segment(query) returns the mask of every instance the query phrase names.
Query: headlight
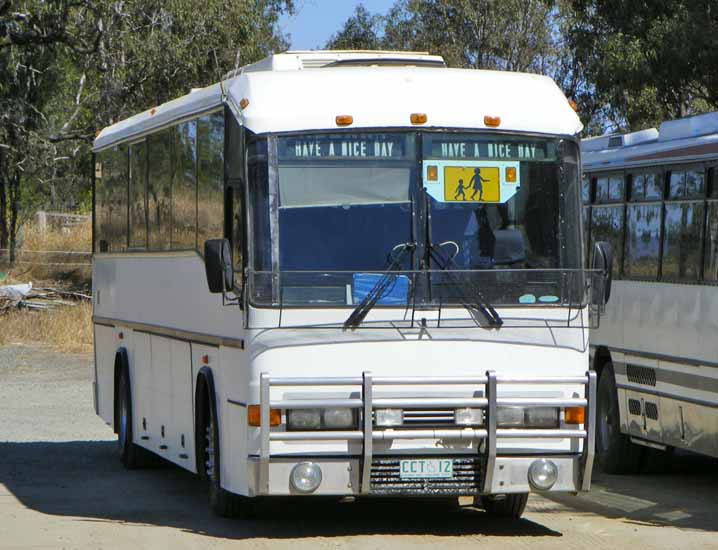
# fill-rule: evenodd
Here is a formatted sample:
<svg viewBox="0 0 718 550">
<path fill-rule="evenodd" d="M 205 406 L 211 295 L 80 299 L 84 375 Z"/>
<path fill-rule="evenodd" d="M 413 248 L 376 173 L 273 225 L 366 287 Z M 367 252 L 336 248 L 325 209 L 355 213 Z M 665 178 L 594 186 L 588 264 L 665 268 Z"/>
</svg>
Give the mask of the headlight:
<svg viewBox="0 0 718 550">
<path fill-rule="evenodd" d="M 289 409 L 287 412 L 287 426 L 288 430 L 304 431 L 307 430 L 319 430 L 321 427 L 321 413 L 320 409 Z"/>
<path fill-rule="evenodd" d="M 463 408 L 454 410 L 454 420 L 456 425 L 465 426 L 470 426 L 481 425 L 483 422 L 483 412 L 481 409 Z"/>
<path fill-rule="evenodd" d="M 297 491 L 303 493 L 309 493 L 313 492 L 318 488 L 322 481 L 322 473 L 320 467 L 316 464 L 309 462 L 303 462 L 294 466 L 290 475 L 290 481 L 293 488 Z"/>
<path fill-rule="evenodd" d="M 403 409 L 375 409 L 375 425 L 385 427 L 399 426 L 403 424 Z"/>
<path fill-rule="evenodd" d="M 504 428 L 555 428 L 559 426 L 559 409 L 551 407 L 530 407 L 508 406 L 502 406 L 497 408 L 497 426 Z"/>
<path fill-rule="evenodd" d="M 322 427 L 329 429 L 342 429 L 355 427 L 356 424 L 355 419 L 354 410 L 347 408 L 342 408 L 332 409 L 328 408 L 323 410 L 323 420 Z"/>
</svg>

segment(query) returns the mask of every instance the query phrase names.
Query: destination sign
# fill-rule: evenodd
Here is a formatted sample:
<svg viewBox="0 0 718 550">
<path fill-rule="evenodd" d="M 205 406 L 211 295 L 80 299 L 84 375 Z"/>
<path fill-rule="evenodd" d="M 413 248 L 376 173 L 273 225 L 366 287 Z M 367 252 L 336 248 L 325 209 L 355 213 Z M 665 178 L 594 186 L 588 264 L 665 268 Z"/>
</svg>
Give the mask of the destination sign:
<svg viewBox="0 0 718 550">
<path fill-rule="evenodd" d="M 512 139 L 500 140 L 478 139 L 450 137 L 432 137 L 427 140 L 425 137 L 425 158 L 448 159 L 467 159 L 484 160 L 489 159 L 519 161 L 543 161 L 556 159 L 556 147 L 554 142 L 543 140 L 522 140 Z"/>
<path fill-rule="evenodd" d="M 336 135 L 330 136 L 324 135 L 284 138 L 280 138 L 278 150 L 280 160 L 308 160 L 355 159 L 359 160 L 394 159 L 400 159 L 405 158 L 409 149 L 406 144 L 412 136 L 400 135 L 380 134 L 376 135 Z"/>
</svg>

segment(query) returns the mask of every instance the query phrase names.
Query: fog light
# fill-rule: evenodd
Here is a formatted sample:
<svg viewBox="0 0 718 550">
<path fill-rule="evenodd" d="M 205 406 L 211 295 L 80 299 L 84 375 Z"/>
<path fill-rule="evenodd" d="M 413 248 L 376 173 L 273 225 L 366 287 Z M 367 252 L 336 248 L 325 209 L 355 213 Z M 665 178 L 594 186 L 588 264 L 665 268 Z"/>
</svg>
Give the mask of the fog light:
<svg viewBox="0 0 718 550">
<path fill-rule="evenodd" d="M 322 473 L 319 466 L 310 462 L 303 462 L 294 466 L 291 472 L 290 481 L 293 488 L 297 491 L 303 493 L 312 493 L 318 488 L 322 481 Z"/>
<path fill-rule="evenodd" d="M 548 490 L 554 485 L 557 480 L 558 473 L 558 469 L 555 463 L 546 459 L 540 459 L 533 462 L 530 466 L 528 472 L 528 481 L 533 488 L 540 491 L 544 491 Z"/>
<path fill-rule="evenodd" d="M 390 427 L 395 426 L 399 426 L 403 424 L 403 409 L 375 409 L 375 422 L 377 426 Z"/>
<path fill-rule="evenodd" d="M 481 425 L 483 422 L 483 412 L 481 409 L 463 408 L 455 409 L 454 414 L 454 420 L 456 425 L 469 426 Z"/>
</svg>

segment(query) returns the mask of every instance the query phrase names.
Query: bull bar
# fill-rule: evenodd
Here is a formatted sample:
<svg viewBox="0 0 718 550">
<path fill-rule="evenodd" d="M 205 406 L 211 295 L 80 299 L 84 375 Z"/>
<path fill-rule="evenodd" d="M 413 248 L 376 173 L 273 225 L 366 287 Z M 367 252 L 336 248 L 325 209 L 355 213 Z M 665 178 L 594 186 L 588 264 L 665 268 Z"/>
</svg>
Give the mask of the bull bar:
<svg viewBox="0 0 718 550">
<path fill-rule="evenodd" d="M 589 371 L 583 376 L 557 377 L 519 377 L 499 376 L 493 371 L 487 371 L 485 376 L 475 377 L 373 377 L 371 371 L 364 371 L 361 377 L 331 377 L 327 378 L 293 377 L 272 378 L 266 372 L 260 375 L 260 419 L 259 492 L 265 494 L 269 492 L 270 445 L 272 441 L 327 441 L 348 440 L 363 441 L 360 482 L 360 494 L 370 494 L 373 441 L 385 439 L 451 439 L 465 441 L 485 440 L 485 471 L 482 494 L 490 494 L 495 471 L 498 440 L 522 438 L 559 439 L 584 439 L 583 449 L 580 457 L 579 486 L 581 491 L 589 491 L 595 450 L 596 402 L 597 377 L 595 372 Z M 455 408 L 468 407 L 485 410 L 483 426 L 473 428 L 463 427 L 439 429 L 412 428 L 392 429 L 377 429 L 373 422 L 375 408 L 421 408 L 425 406 Z M 283 432 L 270 430 L 270 409 L 299 408 L 339 407 L 362 410 L 361 429 L 337 431 L 303 431 Z M 586 407 L 584 429 L 535 429 L 497 428 L 497 409 L 501 406 L 544 407 Z M 435 385 L 484 386 L 483 397 L 461 398 L 403 398 L 373 398 L 374 386 L 393 386 L 397 385 Z M 282 386 L 360 386 L 361 398 L 333 399 L 270 400 L 270 388 Z M 551 384 L 584 385 L 584 397 L 568 398 L 532 398 L 498 397 L 498 386 L 515 384 L 547 385 Z"/>
</svg>

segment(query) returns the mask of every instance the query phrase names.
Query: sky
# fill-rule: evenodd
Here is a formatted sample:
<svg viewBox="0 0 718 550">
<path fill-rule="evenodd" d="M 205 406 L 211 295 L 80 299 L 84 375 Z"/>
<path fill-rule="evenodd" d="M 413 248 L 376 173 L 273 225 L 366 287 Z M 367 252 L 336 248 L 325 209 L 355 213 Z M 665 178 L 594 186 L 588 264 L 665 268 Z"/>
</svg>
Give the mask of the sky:
<svg viewBox="0 0 718 550">
<path fill-rule="evenodd" d="M 345 20 L 352 15 L 356 6 L 362 3 L 369 12 L 385 14 L 394 5 L 394 0 L 295 0 L 296 12 L 293 16 L 283 16 L 280 21 L 280 27 L 284 33 L 290 35 L 291 49 L 300 50 L 322 48 L 331 35 L 338 31 Z"/>
</svg>

